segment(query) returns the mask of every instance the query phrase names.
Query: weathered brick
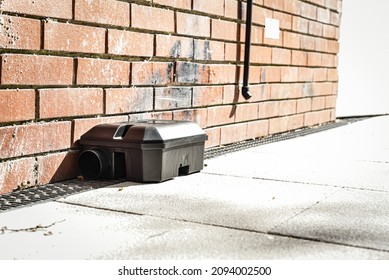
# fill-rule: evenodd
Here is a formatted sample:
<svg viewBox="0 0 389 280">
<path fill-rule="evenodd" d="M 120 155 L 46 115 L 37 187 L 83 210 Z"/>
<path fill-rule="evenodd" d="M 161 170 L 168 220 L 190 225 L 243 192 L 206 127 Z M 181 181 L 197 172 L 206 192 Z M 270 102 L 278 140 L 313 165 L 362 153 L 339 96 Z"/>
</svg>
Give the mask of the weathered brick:
<svg viewBox="0 0 389 280">
<path fill-rule="evenodd" d="M 288 12 L 288 13 L 297 15 L 300 14 L 301 6 L 301 2 L 298 0 L 287 0 L 289 1 L 284 1 L 284 11 Z"/>
<path fill-rule="evenodd" d="M 148 120 L 152 119 L 163 120 L 173 120 L 173 115 L 172 111 L 159 111 L 161 112 L 157 112 L 139 113 L 132 113 L 128 115 L 129 120 L 132 121 Z"/>
<path fill-rule="evenodd" d="M 293 115 L 288 117 L 288 131 L 299 129 L 303 127 L 304 125 L 304 114 L 301 114 L 297 115 Z"/>
<path fill-rule="evenodd" d="M 215 0 L 211 1 L 207 0 L 193 0 L 193 10 L 199 11 L 210 14 L 223 16 L 222 15 L 224 14 L 224 0 Z"/>
<path fill-rule="evenodd" d="M 309 82 L 314 80 L 314 74 L 316 70 L 314 69 L 316 68 L 300 67 L 298 73 L 298 81 L 303 82 L 301 81 L 305 81 Z"/>
<path fill-rule="evenodd" d="M 289 117 L 280 117 L 278 118 L 274 118 L 269 120 L 269 133 L 270 135 L 279 133 L 284 132 L 286 132 L 288 129 L 288 123 Z"/>
<path fill-rule="evenodd" d="M 209 77 L 209 82 L 212 84 L 222 84 L 235 83 L 236 79 L 236 75 L 237 67 L 234 65 L 227 65 L 211 64 L 213 65 L 209 65 L 210 72 Z"/>
<path fill-rule="evenodd" d="M 289 65 L 291 62 L 291 50 L 279 48 L 272 48 L 272 63 L 275 64 L 284 64 Z"/>
<path fill-rule="evenodd" d="M 176 81 L 180 83 L 186 83 L 205 84 L 209 82 L 210 71 L 209 67 L 205 64 L 201 64 L 189 62 L 178 62 L 176 65 Z"/>
<path fill-rule="evenodd" d="M 79 153 L 76 151 L 71 151 L 69 152 L 64 152 L 46 155 L 37 157 L 37 184 L 46 184 L 65 180 L 75 178 L 78 174 L 78 160 L 77 160 Z"/>
<path fill-rule="evenodd" d="M 278 47 L 282 47 L 283 45 L 283 36 L 284 32 L 282 31 L 280 31 L 279 34 L 279 39 L 266 38 L 265 34 L 263 34 L 263 43 L 266 45 L 273 47 L 278 46 Z"/>
<path fill-rule="evenodd" d="M 128 31 L 118 30 L 109 29 L 108 34 L 108 53 L 113 54 L 131 56 L 142 56 L 149 57 L 153 56 L 154 44 L 154 36 L 151 34 L 132 32 Z"/>
<path fill-rule="evenodd" d="M 64 89 L 43 89 L 39 90 L 39 118 L 57 118 L 69 116 L 76 116 L 102 114 L 103 112 L 103 90 L 98 88 L 68 88 Z M 60 106 L 53 106 L 53 104 L 60 104 Z"/>
<path fill-rule="evenodd" d="M 0 3 L 1 7 L 1 11 L 16 12 L 14 13 L 25 14 L 47 17 L 56 18 L 72 19 L 72 1 L 66 0 L 57 0 L 53 2 L 52 0 L 36 0 L 32 1 L 30 0 L 26 1 L 14 0 L 2 0 Z"/>
<path fill-rule="evenodd" d="M 300 47 L 301 37 L 300 39 L 300 34 L 289 32 L 285 32 L 287 31 L 283 32 L 283 46 L 287 48 L 299 49 Z"/>
<path fill-rule="evenodd" d="M 306 50 L 315 50 L 315 37 L 302 35 L 301 38 L 301 49 Z"/>
<path fill-rule="evenodd" d="M 75 0 L 75 20 L 91 22 L 119 26 L 130 26 L 130 9 L 129 4 L 121 1 L 111 0 Z M 70 3 L 70 6 L 72 1 L 62 0 Z"/>
<path fill-rule="evenodd" d="M 295 100 L 283 100 L 279 102 L 279 116 L 292 115 L 296 113 L 297 107 L 297 101 Z"/>
<path fill-rule="evenodd" d="M 212 19 L 211 24 L 212 22 L 212 38 L 224 40 L 236 41 L 237 39 L 237 32 L 238 28 L 237 23 L 218 19 Z"/>
<path fill-rule="evenodd" d="M 147 29 L 150 30 L 155 30 L 167 32 L 175 32 L 174 12 L 170 10 L 139 5 L 135 4 L 131 4 L 131 13 L 132 19 L 131 26 L 135 28 Z"/>
<path fill-rule="evenodd" d="M 190 10 L 191 8 L 191 0 L 146 0 L 149 2 L 155 3 L 167 6 L 169 6 L 182 9 L 186 9 Z"/>
<path fill-rule="evenodd" d="M 65 121 L 60 122 L 44 123 L 36 123 L 27 125 L 0 127 L 0 158 L 10 158 L 33 154 L 59 150 L 69 148 L 70 146 L 71 126 L 71 122 Z"/>
<path fill-rule="evenodd" d="M 78 58 L 77 69 L 77 84 L 82 85 L 129 85 L 130 75 L 130 63 L 125 61 L 120 61 L 100 59 Z"/>
<path fill-rule="evenodd" d="M 254 139 L 266 136 L 268 135 L 269 125 L 269 120 L 261 120 L 257 121 L 249 122 L 247 125 L 247 138 Z"/>
<path fill-rule="evenodd" d="M 327 69 L 325 68 L 315 68 L 312 70 L 314 74 L 314 79 L 312 79 L 316 82 L 325 81 L 327 80 Z"/>
<path fill-rule="evenodd" d="M 194 87 L 193 90 L 193 106 L 196 107 L 208 106 L 222 104 L 223 100 L 223 87 L 221 86 L 203 86 L 199 87 Z"/>
<path fill-rule="evenodd" d="M 336 108 L 337 97 L 336 95 L 332 95 L 330 96 L 326 96 L 325 108 L 327 109 L 332 108 Z"/>
<path fill-rule="evenodd" d="M 0 15 L 0 48 L 9 49 L 19 49 L 38 50 L 40 49 L 41 35 L 40 27 L 41 25 L 39 20 L 30 19 L 18 17 Z"/>
<path fill-rule="evenodd" d="M 240 18 L 238 16 L 239 6 L 241 2 L 240 2 L 236 0 L 225 0 L 224 9 L 224 16 L 230 18 L 236 19 Z M 243 14 L 242 17 L 243 19 Z"/>
<path fill-rule="evenodd" d="M 0 90 L 0 123 L 9 122 L 19 121 L 30 120 L 35 118 L 35 91 L 29 89 L 23 90 L 19 90 Z"/>
<path fill-rule="evenodd" d="M 61 23 L 53 21 L 46 21 L 44 24 L 44 49 L 49 50 L 53 50 L 73 52 L 96 53 L 105 53 L 105 35 L 106 31 L 102 28 L 90 27 L 79 25 Z"/>
<path fill-rule="evenodd" d="M 199 108 L 197 109 L 190 109 L 174 111 L 173 114 L 173 120 L 181 120 L 190 121 L 198 124 L 200 127 L 205 128 L 207 124 L 207 109 L 205 108 Z"/>
<path fill-rule="evenodd" d="M 4 162 L 0 162 L 0 195 L 3 194 L 8 193 L 19 188 L 25 188 L 31 186 L 35 184 L 36 176 L 34 172 L 35 168 L 35 158 L 24 158 Z"/>
<path fill-rule="evenodd" d="M 321 66 L 322 64 L 322 54 L 320 53 L 309 52 L 307 58 L 307 65 L 310 66 Z"/>
<path fill-rule="evenodd" d="M 207 123 L 208 121 L 207 127 L 231 123 L 233 123 L 235 119 L 235 114 L 236 108 L 235 106 L 225 105 L 227 106 L 208 107 L 208 118 Z"/>
<path fill-rule="evenodd" d="M 236 113 L 235 122 L 242 122 L 246 121 L 255 120 L 258 118 L 258 104 L 256 103 L 252 103 L 254 104 L 241 104 L 237 105 L 236 109 Z"/>
<path fill-rule="evenodd" d="M 252 95 L 251 99 L 248 101 L 252 102 L 256 102 L 268 100 L 271 98 L 271 85 L 269 84 L 257 84 L 253 85 L 250 85 L 250 91 Z"/>
<path fill-rule="evenodd" d="M 192 38 L 182 37 L 167 35 L 156 35 L 156 56 L 176 58 L 194 58 L 194 43 Z"/>
<path fill-rule="evenodd" d="M 261 119 L 266 119 L 274 117 L 279 116 L 279 110 L 278 101 L 270 101 L 266 102 L 260 102 L 258 105 L 258 118 Z"/>
<path fill-rule="evenodd" d="M 178 12 L 176 13 L 177 17 L 177 33 L 181 34 L 197 36 L 206 37 L 210 37 L 210 18 L 203 16 L 196 15 Z"/>
<path fill-rule="evenodd" d="M 108 114 L 129 113 L 145 111 L 149 111 L 153 110 L 153 88 L 121 88 L 119 89 L 106 89 L 106 109 L 105 113 Z"/>
<path fill-rule="evenodd" d="M 174 67 L 173 63 L 169 62 L 133 62 L 132 65 L 132 85 L 167 85 L 173 82 L 173 77 Z"/>
<path fill-rule="evenodd" d="M 64 57 L 28 55 L 18 54 L 6 54 L 1 57 L 2 59 L 1 84 L 6 85 L 71 85 L 73 77 L 73 59 Z"/>
<path fill-rule="evenodd" d="M 186 108 L 191 107 L 192 97 L 192 89 L 188 87 L 170 87 L 166 88 L 155 88 L 155 110 L 161 110 L 181 108 Z"/>
<path fill-rule="evenodd" d="M 323 24 L 315 21 L 310 21 L 309 24 L 308 33 L 315 36 L 322 36 L 323 32 Z"/>
<path fill-rule="evenodd" d="M 290 66 L 286 67 L 281 67 L 281 82 L 297 82 L 298 80 L 299 74 L 298 69 L 300 68 L 296 67 L 293 67 Z"/>
<path fill-rule="evenodd" d="M 305 2 L 301 2 L 301 8 L 300 12 L 301 16 L 311 19 L 316 20 L 317 18 L 317 8 L 316 6 Z"/>
<path fill-rule="evenodd" d="M 223 61 L 224 59 L 224 52 L 225 44 L 222 42 L 217 41 L 201 40 L 196 40 L 195 38 L 194 43 L 194 59 L 199 60 L 210 60 Z"/>
<path fill-rule="evenodd" d="M 268 18 L 273 18 L 273 11 L 269 9 L 262 7 L 258 7 L 260 6 L 253 5 L 253 11 L 252 9 L 253 16 L 252 14 L 253 19 L 253 23 L 262 25 L 263 27 L 265 24 L 265 19 Z"/>
<path fill-rule="evenodd" d="M 245 100 L 241 94 L 240 91 L 240 85 L 225 85 L 223 91 L 223 104 L 233 104 L 245 102 Z"/>
<path fill-rule="evenodd" d="M 268 47 L 256 46 L 252 46 L 251 49 L 250 56 L 250 60 L 254 63 L 268 64 L 272 63 L 272 48 Z"/>
<path fill-rule="evenodd" d="M 230 43 L 225 43 L 225 60 L 228 61 L 233 61 L 242 62 L 244 59 L 244 45 L 240 44 Z M 255 46 L 251 46 L 251 48 L 257 47 Z M 252 60 L 251 60 L 251 61 L 255 62 Z"/>
<path fill-rule="evenodd" d="M 306 66 L 307 64 L 307 58 L 308 54 L 306 52 L 297 50 L 292 50 L 292 63 L 293 65 Z"/>
<path fill-rule="evenodd" d="M 327 80 L 329 81 L 333 81 L 337 82 L 338 80 L 338 70 L 336 69 L 328 69 L 327 74 Z"/>
<path fill-rule="evenodd" d="M 212 147 L 220 145 L 220 127 L 217 127 L 213 128 L 205 129 L 205 131 L 208 137 L 208 139 L 205 143 L 206 148 Z"/>
<path fill-rule="evenodd" d="M 311 111 L 312 105 L 312 98 L 305 98 L 301 99 L 298 99 L 297 102 L 297 114 Z"/>
<path fill-rule="evenodd" d="M 93 127 L 99 124 L 108 123 L 123 122 L 128 121 L 128 117 L 126 116 L 117 116 L 115 117 L 107 117 L 87 118 L 77 119 L 73 120 L 73 137 L 72 142 L 71 140 L 73 146 L 78 146 L 78 141 L 83 134 Z"/>
<path fill-rule="evenodd" d="M 273 18 L 279 20 L 280 28 L 282 29 L 291 30 L 292 28 L 292 22 L 293 16 L 289 14 L 282 12 L 274 11 L 273 14 Z M 280 0 L 278 1 L 286 2 L 288 1 Z"/>
<path fill-rule="evenodd" d="M 309 20 L 306 19 L 298 16 L 293 16 L 292 23 L 292 30 L 295 31 L 302 33 L 308 33 L 309 24 Z"/>
<path fill-rule="evenodd" d="M 270 8 L 278 10 L 283 10 L 284 8 L 284 2 L 286 1 L 282 0 L 264 0 L 264 5 Z"/>
<path fill-rule="evenodd" d="M 247 139 L 247 123 L 244 123 L 240 124 L 235 124 L 224 126 L 221 127 L 221 132 L 220 141 L 221 145 L 237 142 Z"/>
<path fill-rule="evenodd" d="M 300 97 L 302 94 L 302 86 L 303 85 L 294 83 L 292 84 L 283 83 L 281 84 L 272 84 L 271 87 L 271 99 L 279 99 L 296 98 Z"/>
<path fill-rule="evenodd" d="M 281 67 L 266 66 L 262 68 L 261 81 L 264 82 L 280 82 L 281 80 Z"/>
<path fill-rule="evenodd" d="M 320 97 L 316 97 L 312 98 L 312 110 L 321 110 L 326 108 L 326 97 L 324 96 Z"/>
</svg>

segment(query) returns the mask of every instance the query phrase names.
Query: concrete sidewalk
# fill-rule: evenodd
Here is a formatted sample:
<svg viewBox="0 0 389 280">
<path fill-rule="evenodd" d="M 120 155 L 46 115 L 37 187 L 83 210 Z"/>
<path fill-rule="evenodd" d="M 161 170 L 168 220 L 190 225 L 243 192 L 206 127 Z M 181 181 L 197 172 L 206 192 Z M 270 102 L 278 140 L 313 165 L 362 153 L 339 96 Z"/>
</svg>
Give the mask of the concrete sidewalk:
<svg viewBox="0 0 389 280">
<path fill-rule="evenodd" d="M 203 172 L 157 184 L 141 184 L 128 182 L 71 196 L 52 202 L 0 213 L 0 259 L 389 259 L 389 115 L 369 119 L 315 134 L 249 149 L 208 160 Z"/>
</svg>

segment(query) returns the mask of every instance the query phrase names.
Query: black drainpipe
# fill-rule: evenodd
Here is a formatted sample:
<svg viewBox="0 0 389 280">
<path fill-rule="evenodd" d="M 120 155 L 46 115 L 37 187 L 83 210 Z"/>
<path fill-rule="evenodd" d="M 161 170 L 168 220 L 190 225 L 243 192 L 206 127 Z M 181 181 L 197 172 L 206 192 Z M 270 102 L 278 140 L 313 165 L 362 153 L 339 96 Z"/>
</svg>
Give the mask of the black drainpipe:
<svg viewBox="0 0 389 280">
<path fill-rule="evenodd" d="M 249 91 L 249 77 L 250 55 L 251 36 L 252 16 L 252 8 L 253 4 L 252 0 L 247 0 L 246 19 L 246 24 L 245 43 L 245 47 L 244 68 L 244 73 L 243 80 L 242 93 L 243 97 L 247 100 L 251 98 L 252 96 Z"/>
</svg>

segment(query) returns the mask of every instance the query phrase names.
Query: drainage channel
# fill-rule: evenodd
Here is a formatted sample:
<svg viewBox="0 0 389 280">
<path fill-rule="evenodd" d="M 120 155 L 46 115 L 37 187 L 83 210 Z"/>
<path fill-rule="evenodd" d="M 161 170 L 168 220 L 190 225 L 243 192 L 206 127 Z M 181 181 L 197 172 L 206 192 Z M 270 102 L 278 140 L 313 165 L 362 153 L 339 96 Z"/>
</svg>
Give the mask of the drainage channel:
<svg viewBox="0 0 389 280">
<path fill-rule="evenodd" d="M 208 159 L 216 157 L 233 152 L 244 150 L 250 148 L 272 143 L 291 139 L 315 133 L 335 128 L 363 120 L 369 117 L 356 117 L 354 118 L 349 118 L 339 119 L 335 122 L 333 122 L 317 126 L 305 128 L 287 132 L 264 137 L 262 138 L 247 140 L 222 146 L 207 149 L 204 154 L 204 158 Z"/>
<path fill-rule="evenodd" d="M 119 183 L 124 181 L 117 180 L 95 181 L 75 179 L 68 181 L 38 186 L 16 191 L 6 194 L 0 196 L 0 212 L 47 201 L 53 200 L 70 195 L 105 187 Z M 348 124 L 365 119 L 367 118 L 350 118 L 348 119 L 341 119 L 336 122 L 330 123 L 315 127 L 301 129 L 294 131 L 274 135 L 267 137 L 251 140 L 244 141 L 214 148 L 206 149 L 203 158 L 208 159 L 229 153 L 267 144 L 295 138 L 342 126 Z"/>
</svg>

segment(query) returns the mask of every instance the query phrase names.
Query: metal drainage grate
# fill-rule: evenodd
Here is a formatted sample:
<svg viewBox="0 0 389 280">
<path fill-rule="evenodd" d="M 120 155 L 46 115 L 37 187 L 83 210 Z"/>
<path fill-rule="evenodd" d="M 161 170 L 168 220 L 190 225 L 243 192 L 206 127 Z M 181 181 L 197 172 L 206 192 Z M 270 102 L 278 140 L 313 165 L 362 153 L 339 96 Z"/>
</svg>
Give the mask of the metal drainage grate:
<svg viewBox="0 0 389 280">
<path fill-rule="evenodd" d="M 0 212 L 15 208 L 26 206 L 36 203 L 40 203 L 44 201 L 47 201 L 70 195 L 108 186 L 121 182 L 117 180 L 103 181 L 88 181 L 75 179 L 67 181 L 58 183 L 49 184 L 42 186 L 38 186 L 16 191 L 6 194 L 0 196 Z"/>
<path fill-rule="evenodd" d="M 27 206 L 36 203 L 53 200 L 66 196 L 113 185 L 124 181 L 122 180 L 92 181 L 75 179 L 68 181 L 38 186 L 16 191 L 6 194 L 0 196 L 0 212 L 16 208 Z M 306 128 L 253 140 L 249 140 L 223 146 L 208 149 L 205 151 L 204 158 L 207 159 L 225 154 L 250 148 L 270 143 L 291 139 L 310 134 L 338 127 L 364 119 L 366 118 L 354 118 L 350 119 L 342 119 L 335 122 L 311 128 Z"/>
<path fill-rule="evenodd" d="M 340 119 L 335 122 L 330 123 L 318 126 L 308 128 L 304 128 L 293 131 L 277 134 L 261 138 L 248 140 L 243 141 L 213 148 L 206 149 L 204 155 L 204 159 L 208 159 L 212 158 L 233 152 L 239 151 L 250 148 L 281 141 L 295 138 L 319 132 L 338 127 L 365 119 L 366 117 L 362 118 L 356 118 Z"/>
</svg>

